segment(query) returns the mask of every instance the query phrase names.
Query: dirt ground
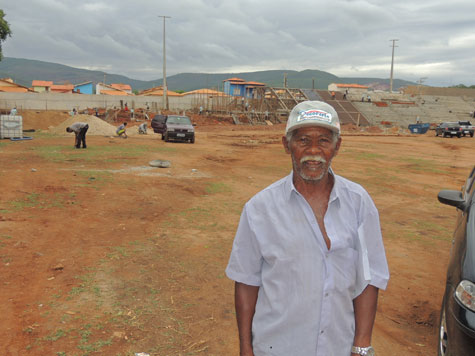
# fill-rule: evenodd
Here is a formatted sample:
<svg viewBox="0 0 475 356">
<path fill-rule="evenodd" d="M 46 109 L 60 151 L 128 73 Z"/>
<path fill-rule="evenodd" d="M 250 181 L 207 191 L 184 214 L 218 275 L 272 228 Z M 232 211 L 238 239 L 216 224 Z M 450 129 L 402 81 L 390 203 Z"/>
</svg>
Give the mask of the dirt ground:
<svg viewBox="0 0 475 356">
<path fill-rule="evenodd" d="M 238 355 L 238 344 L 233 301 L 233 284 L 224 273 L 242 206 L 251 196 L 271 183 L 289 173 L 291 164 L 280 143 L 284 125 L 256 127 L 232 125 L 214 120 L 212 125 L 206 125 L 206 118 L 196 119 L 196 144 L 165 142 L 156 134 L 132 135 L 127 139 L 98 136 L 88 136 L 88 150 L 74 150 L 72 137 L 53 135 L 43 130 L 68 118 L 55 113 L 25 114 L 25 129 L 44 129 L 31 133 L 32 140 L 14 142 L 7 140 L 0 141 L 0 310 L 0 355 L 104 355 L 123 356 L 143 352 L 153 355 Z M 438 203 L 437 194 L 440 189 L 459 189 L 474 163 L 473 156 L 475 142 L 473 138 L 449 139 L 426 135 L 398 135 L 381 133 L 371 134 L 352 129 L 343 132 L 342 148 L 333 163 L 335 172 L 361 184 L 370 192 L 379 210 L 391 276 L 388 288 L 380 294 L 373 344 L 379 355 L 436 355 L 437 325 L 456 210 Z M 147 163 L 155 159 L 170 160 L 171 168 L 152 168 Z"/>
</svg>

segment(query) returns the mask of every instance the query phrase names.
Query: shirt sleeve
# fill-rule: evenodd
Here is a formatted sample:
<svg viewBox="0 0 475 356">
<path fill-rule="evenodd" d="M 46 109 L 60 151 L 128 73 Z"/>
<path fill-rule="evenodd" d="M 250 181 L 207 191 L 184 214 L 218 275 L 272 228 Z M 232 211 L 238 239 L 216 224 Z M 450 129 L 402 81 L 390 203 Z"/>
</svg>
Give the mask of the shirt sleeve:
<svg viewBox="0 0 475 356">
<path fill-rule="evenodd" d="M 381 232 L 379 216 L 378 212 L 372 201 L 368 195 L 368 201 L 363 202 L 363 216 L 357 232 L 358 238 L 357 248 L 359 256 L 355 296 L 357 296 L 370 284 L 380 289 L 386 289 L 389 278 L 389 271 Z"/>
<path fill-rule="evenodd" d="M 248 211 L 245 205 L 242 213 L 234 241 L 232 250 L 226 271 L 226 275 L 231 279 L 238 282 L 253 286 L 261 286 L 261 271 L 263 259 L 256 237 L 249 220 Z"/>
</svg>

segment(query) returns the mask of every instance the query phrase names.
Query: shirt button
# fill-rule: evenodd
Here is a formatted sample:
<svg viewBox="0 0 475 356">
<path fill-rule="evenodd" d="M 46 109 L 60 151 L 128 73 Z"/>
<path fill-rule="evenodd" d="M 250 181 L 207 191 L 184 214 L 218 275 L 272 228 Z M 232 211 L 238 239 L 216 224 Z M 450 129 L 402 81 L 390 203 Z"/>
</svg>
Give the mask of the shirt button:
<svg viewBox="0 0 475 356">
<path fill-rule="evenodd" d="M 325 331 L 321 330 L 320 334 L 323 334 L 324 332 Z"/>
<path fill-rule="evenodd" d="M 325 297 L 328 297 L 329 295 L 329 293 L 325 293 Z"/>
</svg>

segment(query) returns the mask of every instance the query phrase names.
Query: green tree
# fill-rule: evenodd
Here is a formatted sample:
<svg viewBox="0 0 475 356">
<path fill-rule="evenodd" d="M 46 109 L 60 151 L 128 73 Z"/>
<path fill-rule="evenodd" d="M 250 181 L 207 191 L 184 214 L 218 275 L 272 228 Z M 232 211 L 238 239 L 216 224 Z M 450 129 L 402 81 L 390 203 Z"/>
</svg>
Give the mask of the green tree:
<svg viewBox="0 0 475 356">
<path fill-rule="evenodd" d="M 2 52 L 2 42 L 6 40 L 7 36 L 11 36 L 11 30 L 10 30 L 8 22 L 4 19 L 5 14 L 1 8 L 0 11 L 0 61 L 3 57 Z"/>
</svg>

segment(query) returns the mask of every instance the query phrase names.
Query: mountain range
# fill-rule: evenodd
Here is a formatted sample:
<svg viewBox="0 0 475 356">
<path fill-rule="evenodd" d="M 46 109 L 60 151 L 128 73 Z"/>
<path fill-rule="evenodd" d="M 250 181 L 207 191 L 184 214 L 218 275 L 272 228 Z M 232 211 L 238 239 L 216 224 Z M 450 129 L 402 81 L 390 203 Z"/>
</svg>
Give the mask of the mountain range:
<svg viewBox="0 0 475 356">
<path fill-rule="evenodd" d="M 238 77 L 247 81 L 253 81 L 260 82 L 272 87 L 284 87 L 284 77 L 287 83 L 287 87 L 294 88 L 307 88 L 326 89 L 330 83 L 352 83 L 366 85 L 372 88 L 385 90 L 389 89 L 389 79 L 374 78 L 340 77 L 324 71 L 307 69 L 302 71 L 288 70 L 273 70 L 239 73 L 184 73 L 167 76 L 167 85 L 170 90 L 175 90 L 189 91 L 204 88 L 222 89 L 224 80 L 234 77 Z M 12 78 L 16 83 L 31 88 L 32 80 L 52 81 L 56 84 L 77 84 L 92 81 L 94 85 L 100 82 L 129 84 L 135 92 L 161 85 L 163 78 L 148 81 L 132 79 L 122 75 L 76 68 L 60 64 L 28 59 L 5 57 L 0 61 L 0 78 Z M 413 85 L 417 83 L 398 79 L 393 79 L 393 89 L 395 89 L 408 85 Z"/>
</svg>

